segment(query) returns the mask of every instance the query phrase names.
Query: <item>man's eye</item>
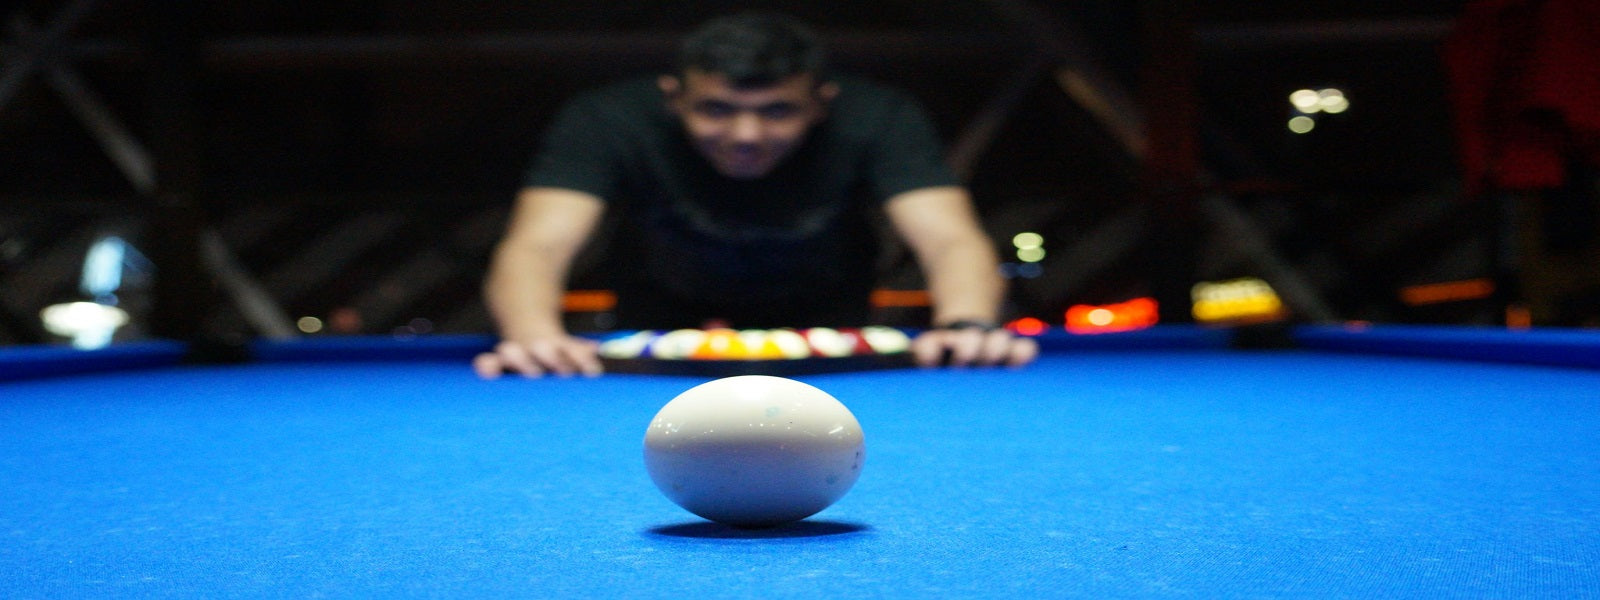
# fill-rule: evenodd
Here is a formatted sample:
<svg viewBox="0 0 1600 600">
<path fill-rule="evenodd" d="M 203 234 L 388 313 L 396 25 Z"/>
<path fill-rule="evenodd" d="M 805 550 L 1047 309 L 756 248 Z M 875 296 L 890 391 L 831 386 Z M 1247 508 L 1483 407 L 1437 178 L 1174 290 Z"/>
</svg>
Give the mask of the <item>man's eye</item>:
<svg viewBox="0 0 1600 600">
<path fill-rule="evenodd" d="M 796 114 L 800 108 L 791 104 L 778 104 L 776 105 L 765 106 L 760 109 L 760 113 L 764 118 L 773 119 L 782 119 L 790 117 Z"/>
<path fill-rule="evenodd" d="M 736 112 L 734 108 L 730 105 L 718 103 L 701 103 L 696 106 L 696 112 L 708 117 L 721 118 L 730 116 Z"/>
</svg>

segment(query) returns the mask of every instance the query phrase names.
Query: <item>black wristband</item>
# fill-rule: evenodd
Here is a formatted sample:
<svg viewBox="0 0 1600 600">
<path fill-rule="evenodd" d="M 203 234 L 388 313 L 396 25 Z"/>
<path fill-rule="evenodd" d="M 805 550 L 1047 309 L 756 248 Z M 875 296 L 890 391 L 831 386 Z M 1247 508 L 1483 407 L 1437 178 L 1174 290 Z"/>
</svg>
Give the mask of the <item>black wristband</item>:
<svg viewBox="0 0 1600 600">
<path fill-rule="evenodd" d="M 1000 326 L 992 322 L 984 321 L 963 319 L 936 326 L 935 329 L 944 330 L 956 330 L 977 329 L 988 332 L 1000 329 Z"/>
</svg>

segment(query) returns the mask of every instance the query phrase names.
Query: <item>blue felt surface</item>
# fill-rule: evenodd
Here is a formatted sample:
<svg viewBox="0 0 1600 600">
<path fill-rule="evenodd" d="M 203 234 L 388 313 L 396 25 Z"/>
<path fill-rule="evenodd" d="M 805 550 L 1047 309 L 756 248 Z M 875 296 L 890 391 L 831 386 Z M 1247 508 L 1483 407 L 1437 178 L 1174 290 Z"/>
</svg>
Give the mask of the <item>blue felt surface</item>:
<svg viewBox="0 0 1600 600">
<path fill-rule="evenodd" d="M 1444 358 L 1591 368 L 1600 368 L 1600 330 L 1547 328 L 1510 331 L 1505 328 L 1476 327 L 1383 325 L 1379 326 L 1307 326 L 1296 328 L 1294 340 L 1302 346 L 1316 349 Z"/>
<path fill-rule="evenodd" d="M 850 405 L 866 429 L 868 456 L 862 479 L 848 497 L 807 524 L 753 535 L 707 525 L 668 502 L 651 486 L 640 459 L 644 427 L 661 404 L 699 380 L 661 377 L 477 381 L 458 363 L 344 363 L 190 367 L 8 383 L 0 393 L 0 575 L 7 598 L 120 597 L 638 597 L 705 598 L 948 597 L 1221 598 L 1346 597 L 1592 597 L 1600 584 L 1600 410 L 1600 372 L 1345 355 L 1153 352 L 1052 354 L 1027 371 L 898 371 L 806 377 Z"/>
<path fill-rule="evenodd" d="M 321 336 L 276 340 L 258 340 L 249 345 L 251 357 L 262 361 L 279 362 L 371 361 L 378 360 L 469 360 L 477 353 L 492 349 L 496 338 L 486 335 L 464 334 L 413 336 Z"/>
<path fill-rule="evenodd" d="M 49 377 L 111 370 L 148 368 L 178 364 L 189 350 L 186 344 L 169 341 L 143 341 L 116 345 L 96 350 L 81 350 L 67 346 L 30 345 L 26 346 L 0 346 L 0 382 L 42 377 Z"/>
</svg>

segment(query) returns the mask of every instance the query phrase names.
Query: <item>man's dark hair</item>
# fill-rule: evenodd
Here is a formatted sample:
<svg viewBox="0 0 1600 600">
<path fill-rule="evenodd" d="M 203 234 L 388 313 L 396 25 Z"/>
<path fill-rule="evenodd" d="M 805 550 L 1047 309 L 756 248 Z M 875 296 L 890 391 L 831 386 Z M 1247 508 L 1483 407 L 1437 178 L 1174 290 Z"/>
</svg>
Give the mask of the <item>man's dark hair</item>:
<svg viewBox="0 0 1600 600">
<path fill-rule="evenodd" d="M 681 45 L 678 58 L 678 68 L 680 77 L 692 69 L 722 75 L 736 88 L 761 88 L 771 86 L 795 75 L 813 74 L 818 84 L 826 80 L 825 53 L 815 33 L 799 20 L 782 14 L 758 12 L 748 12 L 709 21 L 687 36 Z"/>
</svg>

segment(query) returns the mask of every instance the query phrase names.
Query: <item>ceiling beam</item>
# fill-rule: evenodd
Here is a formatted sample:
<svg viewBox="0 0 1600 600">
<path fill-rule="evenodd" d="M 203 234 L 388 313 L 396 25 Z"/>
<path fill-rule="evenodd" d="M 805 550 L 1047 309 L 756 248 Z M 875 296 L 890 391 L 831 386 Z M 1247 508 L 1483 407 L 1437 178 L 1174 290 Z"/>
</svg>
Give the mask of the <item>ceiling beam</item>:
<svg viewBox="0 0 1600 600">
<path fill-rule="evenodd" d="M 1453 28 L 1453 19 L 1424 17 L 1420 18 L 1373 20 L 1344 20 L 1255 24 L 1217 24 L 1197 26 L 1194 33 L 1197 43 L 1209 49 L 1268 49 L 1281 47 L 1332 44 L 1366 44 L 1408 42 L 1433 42 L 1443 39 Z"/>
<path fill-rule="evenodd" d="M 225 71 L 389 67 L 427 67 L 481 65 L 525 65 L 529 66 L 611 64 L 668 64 L 674 56 L 680 32 L 523 32 L 437 35 L 389 34 L 230 37 L 207 40 L 200 45 L 201 61 L 210 68 Z M 977 58 L 1010 59 L 1027 55 L 1028 43 L 1015 37 L 1001 34 L 912 30 L 862 31 L 824 31 L 824 41 L 837 62 L 871 62 L 905 60 L 963 60 Z M 75 61 L 133 64 L 143 60 L 138 46 L 104 38 L 65 42 L 59 53 Z"/>
</svg>

